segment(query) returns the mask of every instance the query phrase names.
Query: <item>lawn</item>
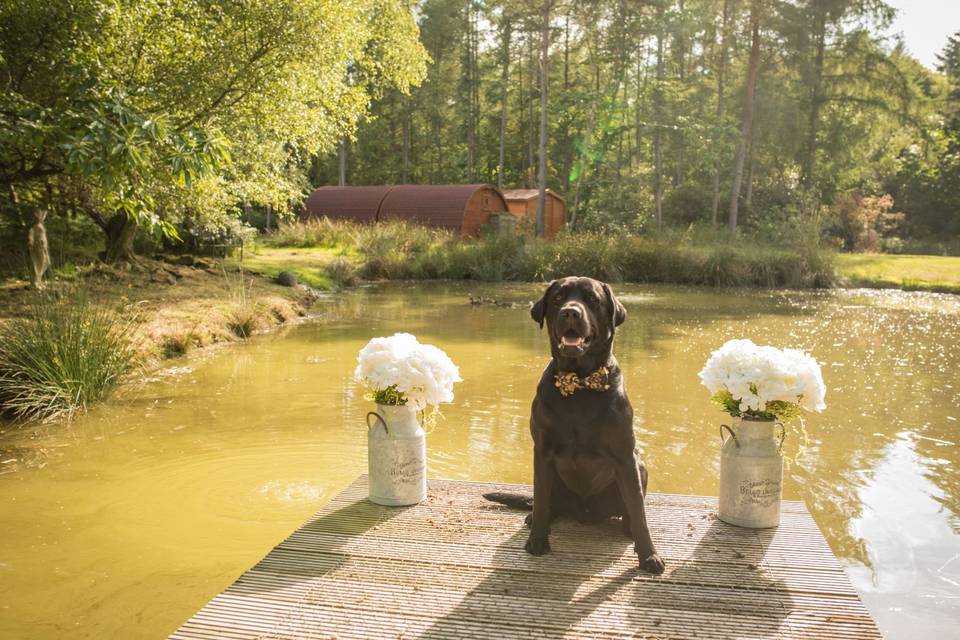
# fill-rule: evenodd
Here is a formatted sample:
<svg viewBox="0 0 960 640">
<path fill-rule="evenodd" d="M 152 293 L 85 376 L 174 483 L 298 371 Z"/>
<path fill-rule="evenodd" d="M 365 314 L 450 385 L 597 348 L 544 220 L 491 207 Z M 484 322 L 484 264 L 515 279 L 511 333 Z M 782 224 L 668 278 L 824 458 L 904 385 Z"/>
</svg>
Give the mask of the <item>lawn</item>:
<svg viewBox="0 0 960 640">
<path fill-rule="evenodd" d="M 856 286 L 881 287 L 896 287 L 908 290 L 921 290 L 960 293 L 960 257 L 929 256 L 923 255 L 855 254 L 838 254 L 836 264 L 839 275 L 850 284 Z"/>
<path fill-rule="evenodd" d="M 241 263 L 245 270 L 263 274 L 274 278 L 282 271 L 288 271 L 296 275 L 299 281 L 316 289 L 327 290 L 336 288 L 327 273 L 326 268 L 340 254 L 339 250 L 321 247 L 299 248 L 282 248 L 266 246 L 258 246 L 254 252 L 246 252 Z"/>
</svg>

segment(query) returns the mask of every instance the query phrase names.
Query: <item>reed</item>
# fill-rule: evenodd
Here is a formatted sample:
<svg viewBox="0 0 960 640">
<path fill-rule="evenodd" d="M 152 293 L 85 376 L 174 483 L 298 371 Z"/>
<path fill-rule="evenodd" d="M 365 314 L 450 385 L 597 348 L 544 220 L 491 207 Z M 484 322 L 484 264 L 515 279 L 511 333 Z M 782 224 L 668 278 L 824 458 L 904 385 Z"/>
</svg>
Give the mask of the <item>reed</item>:
<svg viewBox="0 0 960 640">
<path fill-rule="evenodd" d="M 367 279 L 466 279 L 490 281 L 536 281 L 577 274 L 614 282 L 666 283 L 727 287 L 737 286 L 803 288 L 832 286 L 836 279 L 832 254 L 815 246 L 773 246 L 757 238 L 717 235 L 711 240 L 707 233 L 669 232 L 661 236 L 590 233 L 562 233 L 553 241 L 496 233 L 474 240 L 459 239 L 454 233 L 396 220 L 370 225 L 324 220 L 286 225 L 265 240 L 275 246 L 327 246 L 350 255 L 360 277 Z"/>
<path fill-rule="evenodd" d="M 0 411 L 18 420 L 47 420 L 69 416 L 109 397 L 138 363 L 131 338 L 135 318 L 128 310 L 91 302 L 81 289 L 57 294 L 40 293 L 33 297 L 23 315 L 4 325 L 0 337 Z"/>
</svg>

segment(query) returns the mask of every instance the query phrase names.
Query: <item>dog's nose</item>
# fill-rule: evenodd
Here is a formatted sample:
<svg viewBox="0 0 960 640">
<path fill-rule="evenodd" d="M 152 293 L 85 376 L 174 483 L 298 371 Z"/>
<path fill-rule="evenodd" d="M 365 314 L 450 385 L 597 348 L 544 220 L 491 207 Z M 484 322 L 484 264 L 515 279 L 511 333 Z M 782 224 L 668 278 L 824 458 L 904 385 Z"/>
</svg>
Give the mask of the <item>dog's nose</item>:
<svg viewBox="0 0 960 640">
<path fill-rule="evenodd" d="M 561 318 L 570 319 L 581 319 L 583 315 L 581 311 L 578 306 L 572 305 L 568 305 L 561 308 L 560 314 Z"/>
</svg>

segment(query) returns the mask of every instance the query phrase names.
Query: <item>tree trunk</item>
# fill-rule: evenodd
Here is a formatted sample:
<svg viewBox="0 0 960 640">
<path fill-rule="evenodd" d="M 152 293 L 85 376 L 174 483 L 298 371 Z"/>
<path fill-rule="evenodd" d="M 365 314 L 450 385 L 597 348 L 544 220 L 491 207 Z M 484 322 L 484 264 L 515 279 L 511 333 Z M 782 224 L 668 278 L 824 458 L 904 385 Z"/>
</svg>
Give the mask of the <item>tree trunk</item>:
<svg viewBox="0 0 960 640">
<path fill-rule="evenodd" d="M 532 40 L 528 40 L 528 51 L 530 59 L 528 66 L 528 81 L 529 95 L 527 99 L 528 112 L 527 116 L 528 120 L 528 149 L 527 168 L 525 172 L 525 185 L 528 189 L 533 186 L 535 143 L 534 108 L 533 88 L 534 80 L 533 61 Z"/>
<path fill-rule="evenodd" d="M 411 140 L 410 125 L 410 111 L 409 107 L 410 97 L 403 98 L 402 113 L 402 154 L 401 183 L 406 184 L 410 181 L 409 171 L 410 165 L 410 144 Z"/>
<path fill-rule="evenodd" d="M 677 78 L 681 93 L 686 83 L 686 52 L 687 48 L 685 7 L 684 0 L 679 0 L 678 5 L 680 16 L 676 38 Z M 675 127 L 673 131 L 673 138 L 675 149 L 675 157 L 673 183 L 674 187 L 682 186 L 684 179 L 685 151 L 683 133 L 681 127 Z"/>
<path fill-rule="evenodd" d="M 636 113 L 636 128 L 635 132 L 636 140 L 636 162 L 638 166 L 642 166 L 643 162 L 642 151 L 642 135 L 644 123 L 646 101 L 645 98 L 649 73 L 645 64 L 647 56 L 646 46 L 642 49 L 638 50 L 637 70 Z M 641 73 L 641 66 L 643 70 Z"/>
<path fill-rule="evenodd" d="M 474 171 L 476 151 L 476 135 L 475 126 L 476 118 L 475 114 L 476 106 L 474 99 L 474 90 L 476 65 L 474 45 L 475 37 L 474 6 L 473 2 L 467 2 L 466 9 L 467 20 L 464 73 L 464 87 L 467 98 L 467 155 L 466 162 L 467 182 L 471 184 L 474 180 Z"/>
<path fill-rule="evenodd" d="M 540 122 L 539 143 L 538 194 L 537 217 L 537 236 L 542 238 L 545 234 L 545 212 L 547 173 L 548 101 L 549 69 L 549 60 L 550 10 L 554 0 L 544 0 L 542 7 L 541 46 L 540 69 Z"/>
<path fill-rule="evenodd" d="M 50 264 L 49 251 L 49 246 L 44 224 L 47 213 L 46 209 L 37 206 L 33 211 L 33 223 L 28 232 L 28 246 L 31 270 L 31 285 L 38 290 L 43 289 L 43 277 Z"/>
<path fill-rule="evenodd" d="M 349 141 L 345 136 L 341 142 L 338 155 L 339 165 L 339 173 L 338 186 L 346 186 L 347 153 Z"/>
<path fill-rule="evenodd" d="M 813 36 L 816 46 L 812 83 L 807 145 L 806 152 L 802 168 L 801 183 L 808 186 L 813 182 L 816 169 L 817 137 L 819 126 L 819 114 L 822 101 L 823 83 L 823 75 L 826 41 L 826 12 L 823 8 L 819 8 L 817 13 Z"/>
<path fill-rule="evenodd" d="M 655 174 L 654 197 L 656 231 L 661 232 L 663 223 L 662 216 L 663 177 L 662 156 L 663 99 L 664 63 L 663 59 L 664 49 L 663 41 L 664 19 L 664 12 L 662 4 L 658 4 L 657 11 L 657 48 L 656 71 L 656 84 L 654 94 L 655 127 L 654 132 L 654 162 Z"/>
<path fill-rule="evenodd" d="M 121 262 L 136 262 L 133 244 L 138 228 L 138 224 L 136 220 L 129 217 L 125 214 L 118 213 L 109 219 L 103 229 L 106 235 L 106 247 L 103 255 L 103 261 L 109 264 Z"/>
<path fill-rule="evenodd" d="M 725 107 L 724 102 L 728 31 L 730 12 L 730 0 L 724 0 L 721 30 L 721 37 L 717 78 L 717 94 L 716 119 L 718 131 L 722 130 Z M 712 225 L 717 226 L 720 200 L 719 160 L 715 159 L 713 165 L 713 188 L 712 211 Z"/>
<path fill-rule="evenodd" d="M 509 18 L 504 18 L 503 33 L 503 62 L 501 78 L 502 84 L 498 163 L 497 178 L 497 187 L 503 189 L 504 183 L 505 161 L 505 142 L 507 126 L 509 85 L 510 81 L 509 73 L 511 26 Z"/>
<path fill-rule="evenodd" d="M 756 146 L 755 142 L 756 132 L 756 117 L 751 130 L 747 158 L 747 166 L 746 189 L 744 200 L 744 212 L 748 214 L 751 211 L 754 182 L 754 168 L 755 170 L 754 154 Z"/>
<path fill-rule="evenodd" d="M 751 4 L 751 22 L 752 40 L 748 66 L 748 74 L 742 124 L 741 137 L 735 164 L 729 211 L 729 227 L 731 231 L 736 231 L 739 208 L 739 202 L 747 144 L 752 129 L 755 91 L 759 68 L 760 56 L 760 13 L 759 0 L 754 0 Z"/>
</svg>

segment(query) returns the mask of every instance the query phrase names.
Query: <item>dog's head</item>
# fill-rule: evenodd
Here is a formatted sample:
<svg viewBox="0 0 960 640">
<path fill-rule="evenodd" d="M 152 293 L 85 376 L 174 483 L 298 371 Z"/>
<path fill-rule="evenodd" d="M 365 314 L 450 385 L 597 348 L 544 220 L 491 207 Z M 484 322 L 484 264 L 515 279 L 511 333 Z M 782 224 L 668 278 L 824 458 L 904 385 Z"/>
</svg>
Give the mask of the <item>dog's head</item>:
<svg viewBox="0 0 960 640">
<path fill-rule="evenodd" d="M 551 282 L 543 296 L 531 309 L 531 317 L 542 326 L 546 322 L 550 336 L 552 352 L 570 358 L 578 358 L 590 353 L 597 353 L 609 349 L 617 326 L 621 325 L 626 319 L 626 311 L 607 284 L 588 277 L 567 277 Z"/>
</svg>

